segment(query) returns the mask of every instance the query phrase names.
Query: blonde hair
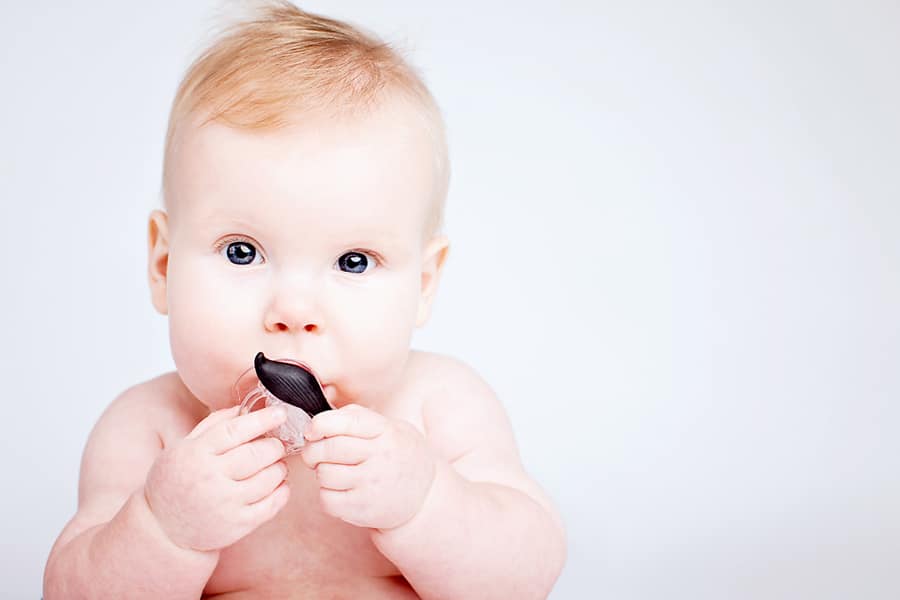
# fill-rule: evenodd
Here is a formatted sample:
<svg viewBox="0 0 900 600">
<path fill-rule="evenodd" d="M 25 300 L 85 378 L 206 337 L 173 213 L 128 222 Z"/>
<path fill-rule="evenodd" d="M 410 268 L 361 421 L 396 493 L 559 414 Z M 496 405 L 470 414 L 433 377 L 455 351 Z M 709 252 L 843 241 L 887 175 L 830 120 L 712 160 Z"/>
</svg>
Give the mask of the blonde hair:
<svg viewBox="0 0 900 600">
<path fill-rule="evenodd" d="M 411 105 L 434 142 L 436 183 L 432 209 L 426 228 L 426 236 L 441 229 L 449 179 L 449 162 L 443 120 L 436 102 L 419 75 L 396 50 L 372 34 L 343 22 L 303 11 L 286 0 L 265 0 L 253 3 L 249 16 L 226 26 L 188 69 L 177 90 L 171 109 L 165 143 L 162 184 L 163 204 L 167 206 L 167 183 L 176 131 L 197 115 L 205 117 L 197 126 L 213 121 L 248 130 L 270 131 L 290 125 L 298 115 L 306 112 L 361 117 L 383 105 L 392 93 Z"/>
</svg>

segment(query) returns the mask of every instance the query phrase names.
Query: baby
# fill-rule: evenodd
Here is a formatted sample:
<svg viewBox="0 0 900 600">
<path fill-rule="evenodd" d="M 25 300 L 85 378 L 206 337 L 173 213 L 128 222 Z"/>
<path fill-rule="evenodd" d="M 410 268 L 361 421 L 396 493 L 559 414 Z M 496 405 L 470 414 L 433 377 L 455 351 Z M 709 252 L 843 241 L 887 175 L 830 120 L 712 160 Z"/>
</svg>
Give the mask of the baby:
<svg viewBox="0 0 900 600">
<path fill-rule="evenodd" d="M 549 499 L 523 469 L 508 419 L 495 394 L 473 369 L 454 358 L 410 349 L 412 331 L 426 323 L 449 248 L 440 231 L 449 170 L 441 116 L 427 88 L 393 49 L 345 23 L 306 13 L 285 2 L 272 2 L 230 27 L 193 63 L 175 95 L 165 147 L 162 209 L 149 217 L 149 280 L 153 307 L 167 316 L 175 371 L 128 388 L 112 402 L 90 433 L 81 464 L 78 509 L 52 547 L 44 575 L 44 599 L 73 598 L 409 598 L 522 599 L 547 597 L 562 568 L 566 555 L 563 523 Z M 281 439 L 270 434 L 286 420 L 282 406 L 240 412 L 232 387 L 261 351 L 269 359 L 302 362 L 318 380 L 330 407 L 306 424 L 303 449 L 289 456 Z"/>
</svg>

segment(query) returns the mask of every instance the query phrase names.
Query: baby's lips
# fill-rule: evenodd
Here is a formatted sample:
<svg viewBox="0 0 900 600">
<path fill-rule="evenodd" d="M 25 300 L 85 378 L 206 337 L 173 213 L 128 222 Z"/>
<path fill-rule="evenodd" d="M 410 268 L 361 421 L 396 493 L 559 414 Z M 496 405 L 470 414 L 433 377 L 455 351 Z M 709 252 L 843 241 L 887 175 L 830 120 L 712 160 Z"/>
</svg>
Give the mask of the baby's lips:
<svg viewBox="0 0 900 600">
<path fill-rule="evenodd" d="M 302 409 L 311 417 L 331 408 L 316 377 L 309 369 L 295 364 L 267 359 L 261 351 L 254 358 L 254 365 L 257 376 L 264 387 L 275 396 L 281 400 Z"/>
</svg>

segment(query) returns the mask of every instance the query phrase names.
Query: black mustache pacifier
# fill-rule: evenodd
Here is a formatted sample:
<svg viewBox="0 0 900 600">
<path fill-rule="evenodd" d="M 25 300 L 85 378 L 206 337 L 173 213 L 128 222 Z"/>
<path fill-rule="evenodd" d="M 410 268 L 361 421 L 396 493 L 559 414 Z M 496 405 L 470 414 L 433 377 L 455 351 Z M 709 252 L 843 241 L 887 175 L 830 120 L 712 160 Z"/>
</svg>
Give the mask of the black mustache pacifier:
<svg viewBox="0 0 900 600">
<path fill-rule="evenodd" d="M 281 425 L 266 434 L 281 439 L 285 446 L 287 454 L 297 454 L 305 444 L 303 431 L 307 423 L 318 413 L 332 409 L 324 395 L 321 385 L 313 373 L 301 363 L 289 359 L 269 360 L 260 351 L 254 358 L 254 366 L 243 373 L 235 383 L 233 389 L 236 400 L 241 403 L 240 414 L 246 414 L 252 411 L 259 402 L 263 401 L 265 406 L 282 405 L 287 411 L 287 420 Z"/>
</svg>

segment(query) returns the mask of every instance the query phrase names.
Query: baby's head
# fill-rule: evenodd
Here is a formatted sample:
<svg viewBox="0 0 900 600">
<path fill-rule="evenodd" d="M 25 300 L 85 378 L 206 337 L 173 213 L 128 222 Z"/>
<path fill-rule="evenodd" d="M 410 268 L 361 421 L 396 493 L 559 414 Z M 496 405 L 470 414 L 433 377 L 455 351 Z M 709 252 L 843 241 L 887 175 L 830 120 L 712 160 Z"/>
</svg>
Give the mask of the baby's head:
<svg viewBox="0 0 900 600">
<path fill-rule="evenodd" d="M 344 23 L 306 13 L 285 2 L 271 2 L 252 17 L 232 25 L 192 64 L 179 88 L 171 112 L 165 148 L 162 210 L 151 212 L 149 227 L 149 274 L 153 306 L 168 317 L 171 351 L 179 374 L 190 391 L 212 410 L 234 404 L 230 387 L 259 351 L 273 359 L 288 358 L 306 363 L 322 383 L 326 396 L 335 407 L 351 402 L 379 405 L 394 390 L 406 365 L 412 331 L 427 320 L 449 244 L 440 230 L 449 172 L 442 120 L 434 100 L 413 70 L 388 46 Z"/>
</svg>

